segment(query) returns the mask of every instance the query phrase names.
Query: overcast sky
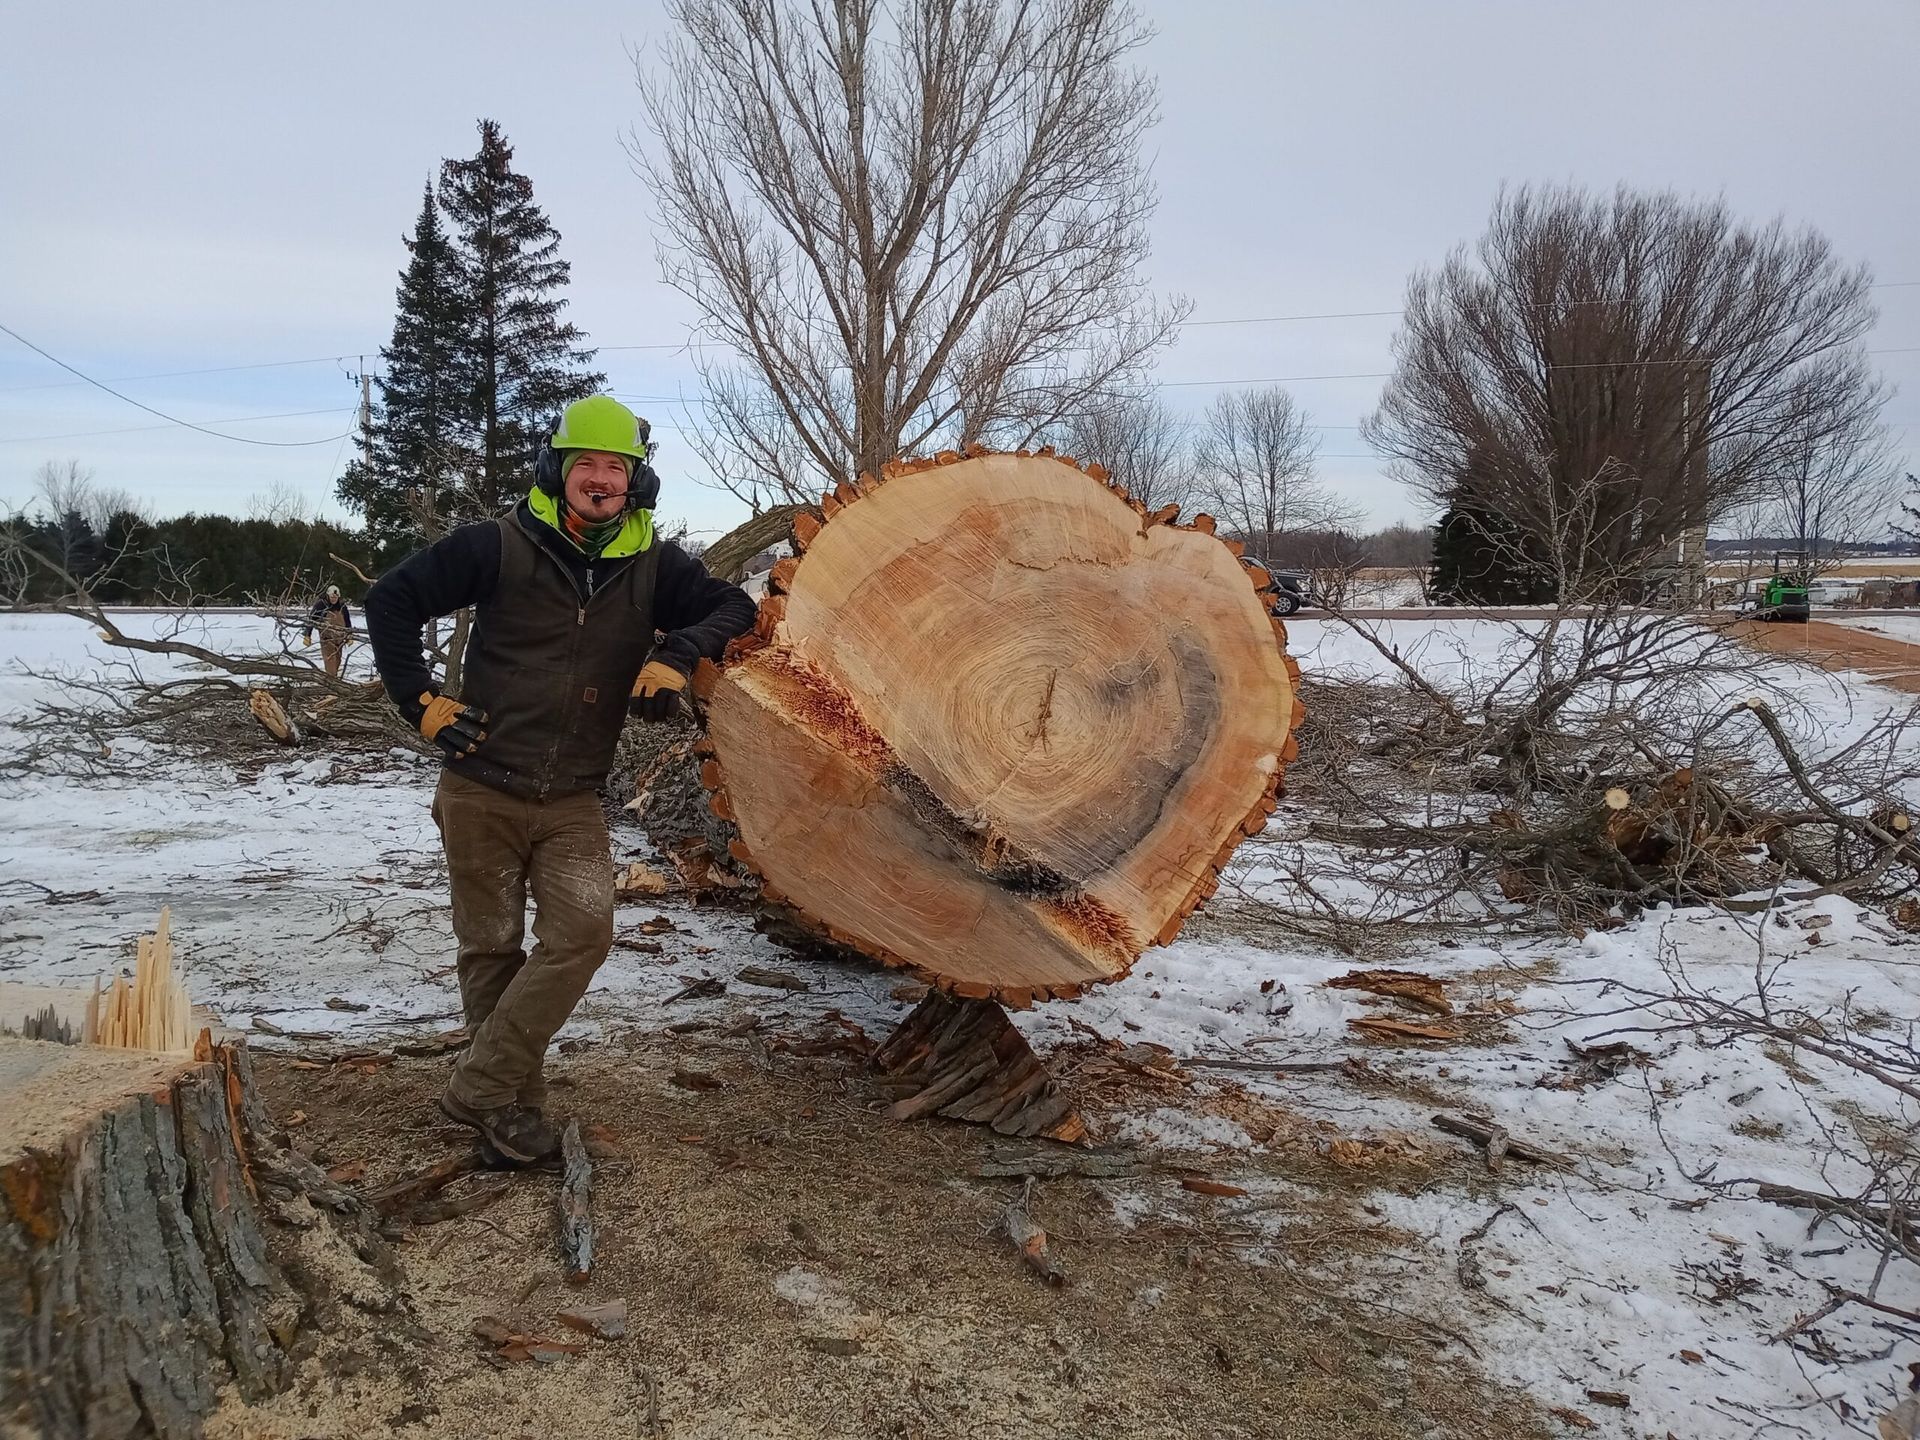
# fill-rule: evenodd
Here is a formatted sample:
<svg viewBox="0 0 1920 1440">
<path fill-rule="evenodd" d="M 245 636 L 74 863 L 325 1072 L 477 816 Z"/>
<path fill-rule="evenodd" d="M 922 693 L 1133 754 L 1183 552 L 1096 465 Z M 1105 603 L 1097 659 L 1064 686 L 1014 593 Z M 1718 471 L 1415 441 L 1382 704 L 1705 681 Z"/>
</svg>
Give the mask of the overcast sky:
<svg viewBox="0 0 1920 1440">
<path fill-rule="evenodd" d="M 470 153 L 477 116 L 500 120 L 573 262 L 572 317 L 603 349 L 600 364 L 663 438 L 664 513 L 706 530 L 728 527 L 744 509 L 695 483 L 675 434 L 698 390 L 692 367 L 672 350 L 611 349 L 681 341 L 691 311 L 659 281 L 646 196 L 620 145 L 639 112 L 629 49 L 665 32 L 660 4 L 169 5 L 12 0 L 0 15 L 0 323 L 159 410 L 261 439 L 327 442 L 275 450 L 196 435 L 87 387 L 0 335 L 0 502 L 24 502 L 42 461 L 73 456 L 166 514 L 191 509 L 245 513 L 251 497 L 282 481 L 329 508 L 357 393 L 338 355 L 374 355 L 390 333 L 393 292 L 422 187 L 444 156 Z M 1147 0 L 1159 36 L 1140 58 L 1159 77 L 1164 117 L 1152 140 L 1161 197 L 1150 283 L 1194 299 L 1196 322 L 1394 309 L 1409 273 L 1476 235 L 1502 181 L 1628 182 L 1724 195 L 1741 215 L 1814 223 L 1884 283 L 1872 348 L 1898 394 L 1886 416 L 1920 469 L 1919 2 L 1695 3 L 1256 3 L 1252 0 Z M 1377 317 L 1190 326 L 1159 368 L 1175 406 L 1197 413 L 1226 382 L 1284 379 L 1323 430 L 1321 473 L 1384 522 L 1420 513 L 1361 446 L 1353 427 L 1376 397 L 1395 321 Z M 135 381 L 121 378 L 283 361 L 316 363 Z"/>
</svg>

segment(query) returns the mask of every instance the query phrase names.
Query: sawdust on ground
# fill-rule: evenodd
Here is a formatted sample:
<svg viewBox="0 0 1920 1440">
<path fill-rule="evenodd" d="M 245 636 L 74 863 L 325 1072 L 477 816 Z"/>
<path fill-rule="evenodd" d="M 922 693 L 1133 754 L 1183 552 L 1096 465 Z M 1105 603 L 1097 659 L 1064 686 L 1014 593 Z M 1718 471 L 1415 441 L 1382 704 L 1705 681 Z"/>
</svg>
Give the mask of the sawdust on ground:
<svg viewBox="0 0 1920 1440">
<path fill-rule="evenodd" d="M 259 1406 L 228 1402 L 208 1430 L 213 1440 L 305 1440 L 378 1434 L 478 1437 L 669 1436 L 676 1440 L 850 1436 L 929 1440 L 969 1437 L 1424 1437 L 1514 1437 L 1546 1434 L 1530 1402 L 1477 1378 L 1456 1334 L 1341 1298 L 1310 1267 L 1330 1247 L 1394 1243 L 1358 1206 L 1377 1170 L 1345 1197 L 1333 1184 L 1346 1165 L 1311 1143 L 1233 1154 L 1217 1172 L 1251 1192 L 1232 1200 L 1185 1190 L 1169 1157 L 1132 1151 L 1124 1176 L 1037 1181 L 1028 1195 L 1069 1283 L 1049 1289 L 994 1232 L 998 1217 L 1028 1182 L 974 1173 L 1008 1148 L 980 1127 L 886 1121 L 856 1059 L 784 1057 L 754 1037 L 645 1035 L 555 1058 L 552 1108 L 610 1128 L 593 1183 L 599 1259 L 590 1282 L 571 1288 L 561 1278 L 551 1173 L 517 1176 L 501 1201 L 472 1216 L 395 1232 L 413 1303 L 383 1343 L 323 1343 L 290 1392 Z M 366 1185 L 415 1171 L 468 1143 L 432 1110 L 445 1059 L 311 1070 L 262 1056 L 257 1073 L 276 1115 L 305 1115 L 293 1134 L 328 1165 L 364 1164 Z M 502 1315 L 515 1330 L 586 1344 L 584 1354 L 496 1367 L 470 1327 L 480 1315 Z M 588 1340 L 556 1322 L 557 1311 L 619 1298 L 628 1302 L 630 1333 L 619 1341 Z M 1216 1105 L 1284 1139 L 1287 1117 Z M 675 1069 L 717 1077 L 720 1090 L 688 1090 L 669 1081 Z M 1410 1176 L 1431 1172 L 1425 1156 L 1408 1156 Z M 449 1197 L 493 1178 L 460 1180 Z"/>
<path fill-rule="evenodd" d="M 1733 627 L 1733 633 L 1754 649 L 1808 659 L 1829 672 L 1849 671 L 1865 673 L 1877 684 L 1905 693 L 1920 694 L 1920 645 L 1863 629 L 1814 620 L 1803 624 L 1746 620 Z"/>
</svg>

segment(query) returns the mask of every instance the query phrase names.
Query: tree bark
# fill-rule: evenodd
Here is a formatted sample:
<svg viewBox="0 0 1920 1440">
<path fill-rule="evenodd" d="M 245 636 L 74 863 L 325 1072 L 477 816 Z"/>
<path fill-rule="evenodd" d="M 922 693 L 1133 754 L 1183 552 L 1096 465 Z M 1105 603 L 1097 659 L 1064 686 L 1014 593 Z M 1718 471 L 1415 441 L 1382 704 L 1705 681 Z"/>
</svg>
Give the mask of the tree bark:
<svg viewBox="0 0 1920 1440">
<path fill-rule="evenodd" d="M 195 1437 L 227 1381 L 248 1401 L 284 1388 L 301 1335 L 332 1309 L 340 1272 L 318 1279 L 312 1246 L 332 1247 L 391 1298 L 398 1275 L 353 1198 L 275 1136 L 255 1093 L 244 1048 L 203 1045 L 202 1060 L 0 1038 L 0 1080 L 12 1110 L 0 1123 L 0 1428 L 16 1425 L 33 1434 L 96 1437 Z M 297 1210 L 305 1260 L 273 1220 Z"/>
</svg>

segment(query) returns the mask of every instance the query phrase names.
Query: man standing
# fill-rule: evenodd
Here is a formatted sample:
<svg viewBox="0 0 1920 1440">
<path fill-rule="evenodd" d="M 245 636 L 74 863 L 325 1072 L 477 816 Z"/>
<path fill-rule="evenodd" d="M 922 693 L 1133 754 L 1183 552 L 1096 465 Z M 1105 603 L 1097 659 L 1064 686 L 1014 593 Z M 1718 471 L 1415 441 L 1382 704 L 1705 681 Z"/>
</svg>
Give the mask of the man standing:
<svg viewBox="0 0 1920 1440">
<path fill-rule="evenodd" d="M 604 783 L 627 713 L 662 721 L 676 712 L 693 666 L 753 625 L 754 605 L 738 587 L 712 578 L 700 562 L 652 531 L 659 479 L 648 465 L 647 426 L 612 397 L 598 396 L 571 404 L 537 459 L 531 493 L 507 516 L 461 527 L 383 575 L 365 597 L 366 624 L 378 670 L 392 700 L 447 756 L 432 808 L 448 861 L 462 1000 L 471 1039 L 439 1100 L 443 1112 L 472 1127 L 508 1163 L 531 1164 L 558 1150 L 558 1135 L 542 1114 L 544 1053 L 610 952 L 615 884 L 608 833 L 596 790 Z M 476 607 L 459 699 L 438 694 L 421 647 L 424 624 L 466 606 Z M 533 953 L 521 952 L 527 893 L 535 904 Z"/>
<path fill-rule="evenodd" d="M 353 627 L 351 613 L 338 586 L 329 584 L 323 598 L 315 600 L 310 610 L 302 644 L 311 645 L 316 627 L 319 632 L 323 664 L 327 675 L 336 677 L 341 673 L 344 651 Z"/>
</svg>

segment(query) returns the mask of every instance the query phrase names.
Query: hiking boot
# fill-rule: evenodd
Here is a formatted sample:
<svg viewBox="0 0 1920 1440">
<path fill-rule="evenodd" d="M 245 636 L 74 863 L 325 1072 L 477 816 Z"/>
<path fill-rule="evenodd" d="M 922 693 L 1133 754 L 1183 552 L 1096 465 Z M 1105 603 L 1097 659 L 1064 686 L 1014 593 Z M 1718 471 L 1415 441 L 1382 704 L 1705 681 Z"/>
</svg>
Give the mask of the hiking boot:
<svg viewBox="0 0 1920 1440">
<path fill-rule="evenodd" d="M 448 1090 L 440 1095 L 439 1107 L 449 1118 L 476 1129 L 487 1148 L 507 1163 L 520 1166 L 535 1165 L 557 1154 L 560 1149 L 560 1135 L 538 1110 L 531 1110 L 515 1102 L 488 1108 L 470 1106 Z"/>
</svg>

